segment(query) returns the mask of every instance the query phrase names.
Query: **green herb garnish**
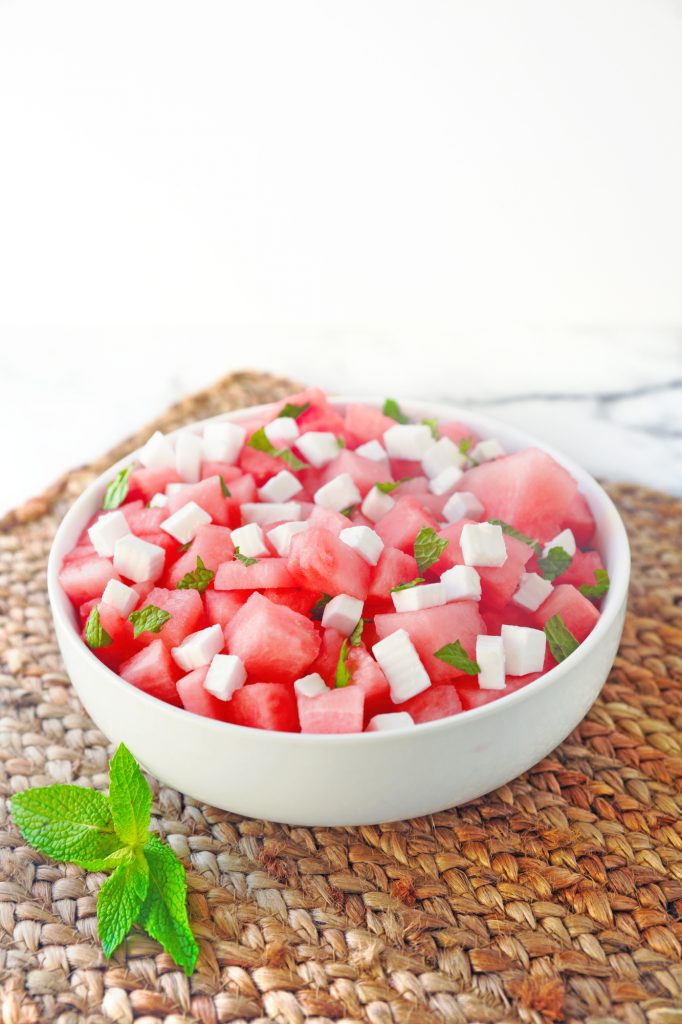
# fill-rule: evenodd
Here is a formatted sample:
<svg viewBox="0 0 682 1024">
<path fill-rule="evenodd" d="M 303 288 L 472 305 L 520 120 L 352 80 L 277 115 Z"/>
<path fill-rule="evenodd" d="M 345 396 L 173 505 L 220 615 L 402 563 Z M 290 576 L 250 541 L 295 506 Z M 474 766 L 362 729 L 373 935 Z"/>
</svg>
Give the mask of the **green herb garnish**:
<svg viewBox="0 0 682 1024">
<path fill-rule="evenodd" d="M 378 491 L 385 494 L 389 494 L 395 490 L 405 481 L 400 480 L 395 482 L 385 482 L 377 483 L 374 485 Z"/>
<path fill-rule="evenodd" d="M 221 474 L 219 477 L 221 488 L 222 493 L 223 497 L 231 497 L 231 493 L 225 482 L 223 475 Z"/>
<path fill-rule="evenodd" d="M 458 449 L 461 454 L 467 456 L 473 445 L 473 437 L 465 437 L 460 440 L 458 444 Z"/>
<path fill-rule="evenodd" d="M 477 675 L 480 671 L 480 666 L 474 661 L 470 659 L 466 651 L 460 641 L 457 640 L 453 643 L 448 643 L 434 653 L 434 656 L 451 666 L 469 675 Z"/>
<path fill-rule="evenodd" d="M 402 583 L 394 587 L 390 588 L 390 593 L 394 593 L 399 592 L 410 589 L 416 586 L 425 582 L 424 577 L 417 577 L 411 581 Z"/>
<path fill-rule="evenodd" d="M 176 589 L 195 589 L 201 594 L 205 591 L 210 583 L 214 578 L 215 574 L 212 570 L 206 568 L 201 558 L 197 556 L 196 570 L 186 573 L 184 577 L 176 583 Z"/>
<path fill-rule="evenodd" d="M 421 420 L 422 424 L 429 427 L 434 440 L 438 440 L 440 436 L 439 429 L 439 423 L 437 419 L 433 418 L 425 418 Z"/>
<path fill-rule="evenodd" d="M 109 483 L 104 496 L 102 506 L 103 510 L 113 510 L 119 507 L 125 500 L 127 496 L 129 488 L 129 478 L 133 467 L 129 466 L 119 472 L 115 478 Z"/>
<path fill-rule="evenodd" d="M 360 618 L 354 629 L 348 638 L 348 642 L 351 647 L 355 647 L 359 646 L 362 640 L 362 636 L 365 623 L 365 619 Z"/>
<path fill-rule="evenodd" d="M 111 645 L 113 641 L 112 638 L 101 625 L 99 609 L 95 604 L 91 610 L 85 626 L 85 641 L 91 649 L 99 649 Z"/>
<path fill-rule="evenodd" d="M 278 418 L 285 417 L 297 419 L 311 407 L 311 403 L 307 402 L 301 405 L 292 404 L 287 402 L 278 415 Z"/>
<path fill-rule="evenodd" d="M 335 674 L 335 687 L 341 688 L 347 686 L 351 681 L 351 676 L 346 663 L 348 654 L 348 641 L 344 639 L 340 651 Z"/>
<path fill-rule="evenodd" d="M 248 446 L 280 459 L 296 471 L 309 468 L 307 464 L 298 459 L 288 448 L 277 449 L 270 441 L 262 427 L 251 436 L 247 443 Z"/>
<path fill-rule="evenodd" d="M 189 925 L 186 903 L 187 888 L 184 868 L 171 848 L 163 843 L 158 835 L 150 832 L 151 790 L 130 752 L 121 743 L 110 764 L 109 798 L 100 792 L 73 785 L 56 785 L 27 790 L 11 797 L 11 809 L 14 822 L 28 844 L 56 860 L 75 863 L 90 871 L 112 872 L 100 888 L 97 900 L 98 931 L 105 956 L 109 958 L 136 922 L 163 946 L 177 964 L 189 975 L 194 972 L 199 950 Z"/>
<path fill-rule="evenodd" d="M 541 544 L 536 540 L 524 534 L 509 524 L 499 519 L 491 519 L 487 521 L 491 524 L 497 525 L 501 528 L 503 533 L 521 541 L 531 547 L 537 555 L 541 555 L 543 549 Z"/>
<path fill-rule="evenodd" d="M 324 613 L 324 609 L 331 599 L 331 595 L 323 593 L 318 600 L 314 603 L 309 612 L 311 618 L 316 621 L 321 621 Z"/>
<path fill-rule="evenodd" d="M 239 547 L 236 545 L 234 553 L 234 558 L 240 562 L 245 566 L 251 566 L 257 563 L 259 559 L 252 557 L 246 556 L 241 553 Z"/>
<path fill-rule="evenodd" d="M 595 569 L 594 573 L 595 585 L 585 584 L 579 585 L 579 590 L 585 597 L 593 599 L 599 599 L 608 591 L 610 584 L 609 575 L 605 569 Z"/>
<path fill-rule="evenodd" d="M 558 613 L 545 622 L 544 630 L 551 652 L 557 662 L 561 662 L 578 648 L 579 644 L 575 637 L 566 626 L 560 613 Z"/>
<path fill-rule="evenodd" d="M 346 516 L 344 517 L 350 518 L 352 514 L 356 507 L 355 505 L 351 505 L 341 511 L 341 515 Z"/>
<path fill-rule="evenodd" d="M 442 553 L 450 542 L 446 539 L 440 538 L 434 529 L 430 527 L 423 527 L 416 536 L 414 543 L 414 556 L 417 562 L 418 571 L 422 573 L 438 561 Z"/>
<path fill-rule="evenodd" d="M 165 623 L 171 619 L 171 614 L 164 610 L 154 605 L 149 605 L 139 610 L 133 611 L 128 617 L 129 621 L 134 625 L 134 639 L 136 639 L 144 632 L 148 632 L 159 633 Z"/>
<path fill-rule="evenodd" d="M 552 581 L 556 579 L 567 570 L 571 563 L 572 558 L 561 546 L 551 547 L 547 555 L 538 559 L 538 566 L 543 577 L 548 580 Z"/>
<path fill-rule="evenodd" d="M 409 418 L 405 416 L 397 402 L 393 399 L 389 398 L 385 400 L 382 411 L 384 415 L 392 419 L 401 424 L 406 424 L 410 423 Z"/>
</svg>

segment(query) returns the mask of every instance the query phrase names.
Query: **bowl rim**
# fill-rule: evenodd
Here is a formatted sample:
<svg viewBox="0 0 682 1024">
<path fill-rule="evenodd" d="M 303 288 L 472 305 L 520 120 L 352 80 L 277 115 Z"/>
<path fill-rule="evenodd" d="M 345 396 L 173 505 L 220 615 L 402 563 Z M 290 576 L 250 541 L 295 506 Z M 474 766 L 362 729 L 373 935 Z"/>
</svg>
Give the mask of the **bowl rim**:
<svg viewBox="0 0 682 1024">
<path fill-rule="evenodd" d="M 91 514 L 83 511 L 95 497 L 103 493 L 112 476 L 137 458 L 141 445 L 97 476 L 72 503 L 60 523 L 52 542 L 47 567 L 48 595 L 52 613 L 57 626 L 95 671 L 101 672 L 104 682 L 121 689 L 130 699 L 156 706 L 160 713 L 191 718 L 203 728 L 246 734 L 255 739 L 286 745 L 293 743 L 309 746 L 391 742 L 414 734 L 415 727 L 422 734 L 450 729 L 454 732 L 488 716 L 503 714 L 505 708 L 527 701 L 542 690 L 561 685 L 561 679 L 590 657 L 614 623 L 627 597 L 630 574 L 630 548 L 622 518 L 611 499 L 596 479 L 571 458 L 527 432 L 496 418 L 446 402 L 400 398 L 401 408 L 410 416 L 434 416 L 440 419 L 461 420 L 483 438 L 496 436 L 496 431 L 502 431 L 511 442 L 512 452 L 524 447 L 536 447 L 550 455 L 574 476 L 590 508 L 597 502 L 609 518 L 614 554 L 609 567 L 610 586 L 601 606 L 599 620 L 590 634 L 570 656 L 532 682 L 499 699 L 452 716 L 383 732 L 312 734 L 262 730 L 209 718 L 167 703 L 132 685 L 99 660 L 83 641 L 76 627 L 73 608 L 58 582 L 58 574 L 64 555 L 69 552 L 64 539 L 75 520 L 80 520 L 81 530 Z M 257 418 L 282 402 L 270 402 L 230 411 L 189 423 L 166 433 L 170 436 L 218 421 L 239 422 Z M 335 407 L 358 403 L 380 408 L 385 399 L 373 396 L 330 396 L 327 400 Z M 591 492 L 588 497 L 583 487 Z"/>
</svg>

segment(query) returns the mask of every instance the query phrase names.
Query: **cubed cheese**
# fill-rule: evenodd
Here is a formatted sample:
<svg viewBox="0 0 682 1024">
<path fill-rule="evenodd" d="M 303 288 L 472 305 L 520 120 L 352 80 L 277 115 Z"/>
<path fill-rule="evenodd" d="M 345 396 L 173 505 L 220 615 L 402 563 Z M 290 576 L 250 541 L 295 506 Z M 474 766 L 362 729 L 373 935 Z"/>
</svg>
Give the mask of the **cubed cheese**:
<svg viewBox="0 0 682 1024">
<path fill-rule="evenodd" d="M 414 726 L 414 722 L 410 714 L 406 712 L 396 712 L 376 715 L 370 720 L 365 731 L 368 732 L 385 732 L 408 727 Z"/>
<path fill-rule="evenodd" d="M 544 664 L 546 649 L 546 638 L 543 630 L 521 626 L 504 624 L 500 630 L 504 648 L 506 672 L 513 676 L 521 676 L 542 671 Z"/>
<path fill-rule="evenodd" d="M 356 551 L 368 564 L 375 566 L 379 560 L 384 547 L 383 539 L 373 530 L 365 525 L 360 525 L 341 530 L 339 538 L 342 542 Z"/>
<path fill-rule="evenodd" d="M 358 624 L 363 610 L 363 601 L 345 594 L 341 594 L 334 597 L 325 605 L 322 620 L 322 628 L 331 628 L 345 636 L 349 636 Z"/>
<path fill-rule="evenodd" d="M 454 467 L 460 469 L 466 464 L 466 460 L 457 447 L 448 437 L 442 437 L 429 447 L 422 458 L 422 467 L 426 475 L 431 479 L 436 478 L 443 470 Z"/>
<path fill-rule="evenodd" d="M 294 683 L 294 691 L 297 697 L 315 697 L 329 690 L 321 676 L 317 673 L 312 673 L 298 679 Z"/>
<path fill-rule="evenodd" d="M 183 480 L 189 483 L 199 482 L 203 448 L 201 438 L 190 431 L 184 431 L 179 434 L 176 441 L 175 452 L 176 463 L 175 467 L 178 474 Z"/>
<path fill-rule="evenodd" d="M 264 426 L 264 431 L 269 441 L 276 447 L 293 441 L 299 437 L 300 431 L 297 422 L 293 417 L 287 416 L 280 416 Z"/>
<path fill-rule="evenodd" d="M 142 465 L 150 469 L 175 469 L 175 452 L 171 442 L 161 431 L 156 431 L 148 440 L 139 453 L 139 460 Z"/>
<path fill-rule="evenodd" d="M 428 450 L 433 447 L 435 443 L 429 426 L 424 424 L 397 424 L 385 430 L 383 437 L 385 448 L 391 458 L 415 461 L 421 461 Z"/>
<path fill-rule="evenodd" d="M 245 503 L 240 506 L 241 515 L 243 523 L 257 523 L 261 525 L 266 525 L 288 521 L 299 520 L 303 517 L 301 504 L 296 502 L 273 503 Z"/>
<path fill-rule="evenodd" d="M 137 583 L 157 580 L 163 571 L 165 560 L 165 552 L 162 547 L 139 538 L 130 533 L 117 541 L 114 549 L 113 564 L 116 571 L 125 577 Z"/>
<path fill-rule="evenodd" d="M 480 520 L 484 514 L 484 510 L 483 506 L 475 495 L 469 492 L 461 491 L 453 493 L 443 508 L 443 516 L 447 522 L 452 523 L 465 519 Z"/>
<path fill-rule="evenodd" d="M 105 557 L 113 556 L 115 545 L 118 540 L 131 532 L 126 518 L 122 511 L 118 509 L 100 516 L 94 524 L 88 529 L 88 536 L 98 555 Z"/>
<path fill-rule="evenodd" d="M 231 531 L 231 539 L 234 546 L 239 548 L 240 554 L 252 558 L 257 558 L 268 555 L 269 551 L 265 541 L 261 526 L 254 522 L 238 528 Z"/>
<path fill-rule="evenodd" d="M 460 542 L 464 563 L 469 566 L 496 567 L 502 566 L 508 558 L 503 533 L 499 525 L 488 523 L 468 523 L 462 529 Z"/>
<path fill-rule="evenodd" d="M 372 646 L 373 654 L 389 683 L 392 701 L 396 703 L 402 703 L 431 686 L 430 679 L 406 630 L 400 628 Z"/>
<path fill-rule="evenodd" d="M 265 502 L 274 502 L 283 503 L 287 501 L 302 490 L 302 485 L 298 479 L 288 470 L 282 470 L 270 479 L 259 489 L 258 494 L 261 500 Z"/>
<path fill-rule="evenodd" d="M 530 611 L 536 611 L 553 591 L 553 584 L 536 573 L 523 573 L 518 588 L 512 598 L 513 603 Z"/>
<path fill-rule="evenodd" d="M 268 531 L 268 538 L 280 557 L 288 557 L 291 541 L 295 534 L 305 531 L 309 526 L 308 521 L 294 521 L 282 523 Z"/>
<path fill-rule="evenodd" d="M 442 573 L 440 581 L 445 590 L 446 602 L 461 600 L 468 600 L 481 601 L 481 580 L 479 574 L 473 567 L 462 565 L 456 565 Z"/>
<path fill-rule="evenodd" d="M 180 668 L 187 673 L 206 665 L 210 665 L 214 657 L 222 651 L 225 642 L 222 628 L 218 623 L 191 634 L 184 639 L 180 645 L 171 649 L 171 655 Z"/>
<path fill-rule="evenodd" d="M 102 595 L 102 602 L 114 608 L 123 618 L 127 618 L 137 605 L 139 598 L 137 591 L 118 580 L 111 579 L 107 584 Z"/>
<path fill-rule="evenodd" d="M 481 689 L 505 689 L 505 670 L 504 647 L 501 636 L 479 635 L 476 641 L 476 661 L 479 666 L 478 682 Z"/>
<path fill-rule="evenodd" d="M 337 512 L 341 512 L 360 503 L 363 498 L 349 473 L 342 473 L 337 476 L 321 487 L 314 493 L 314 503 Z"/>
<path fill-rule="evenodd" d="M 361 510 L 364 516 L 371 521 L 376 523 L 388 512 L 393 508 L 395 502 L 391 495 L 381 491 L 375 486 L 371 487 L 362 503 Z"/>
<path fill-rule="evenodd" d="M 439 496 L 452 492 L 459 482 L 463 475 L 463 470 L 455 466 L 451 466 L 444 469 L 429 482 L 429 490 L 434 494 Z"/>
<path fill-rule="evenodd" d="M 330 432 L 309 431 L 299 436 L 296 447 L 307 463 L 316 468 L 320 468 L 330 462 L 339 455 L 340 449 L 336 435 Z"/>
<path fill-rule="evenodd" d="M 232 464 L 236 463 L 246 438 L 246 429 L 235 423 L 221 421 L 207 424 L 204 428 L 203 435 L 203 457 L 205 461 L 220 461 Z"/>
<path fill-rule="evenodd" d="M 506 453 L 503 447 L 497 439 L 489 439 L 481 441 L 468 453 L 471 459 L 478 463 L 490 461 L 505 455 Z"/>
<path fill-rule="evenodd" d="M 397 612 L 413 612 L 446 604 L 446 592 L 442 582 L 420 585 L 403 590 L 395 591 L 391 593 L 394 606 Z"/>
<path fill-rule="evenodd" d="M 169 503 L 169 500 L 167 495 L 158 491 L 157 493 L 153 495 L 149 502 L 149 506 L 154 508 L 159 507 L 167 507 Z"/>
<path fill-rule="evenodd" d="M 559 533 L 556 537 L 546 543 L 543 550 L 543 556 L 546 557 L 551 549 L 557 547 L 562 548 L 571 558 L 575 555 L 577 547 L 574 535 L 571 530 L 567 528 Z"/>
<path fill-rule="evenodd" d="M 212 520 L 211 515 L 195 502 L 191 501 L 183 505 L 174 513 L 160 524 L 160 528 L 182 544 L 187 543 L 194 539 L 200 527 L 209 524 Z"/>
<path fill-rule="evenodd" d="M 359 446 L 354 450 L 356 454 L 364 458 L 377 462 L 388 462 L 388 454 L 378 440 L 371 440 Z"/>
<path fill-rule="evenodd" d="M 237 690 L 243 686 L 247 677 L 246 670 L 239 656 L 219 653 L 213 656 L 209 669 L 204 681 L 204 689 L 221 701 L 229 701 Z M 217 635 L 215 641 L 209 639 L 209 643 L 217 643 Z"/>
</svg>

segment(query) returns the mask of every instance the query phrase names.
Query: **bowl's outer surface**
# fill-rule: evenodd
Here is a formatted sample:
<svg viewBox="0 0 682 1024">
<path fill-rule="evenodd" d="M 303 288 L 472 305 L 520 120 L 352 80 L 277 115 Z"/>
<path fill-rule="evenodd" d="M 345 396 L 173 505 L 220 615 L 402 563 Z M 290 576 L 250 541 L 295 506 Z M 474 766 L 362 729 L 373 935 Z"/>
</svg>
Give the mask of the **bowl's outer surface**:
<svg viewBox="0 0 682 1024">
<path fill-rule="evenodd" d="M 112 473 L 130 462 L 131 455 L 94 482 L 68 511 L 56 535 L 48 567 L 48 586 L 59 645 L 73 685 L 94 722 L 113 743 L 124 741 L 139 761 L 160 780 L 203 802 L 244 815 L 302 825 L 356 825 L 414 817 L 466 802 L 507 782 L 543 758 L 573 730 L 595 700 L 613 663 L 623 629 L 629 577 L 629 550 L 624 525 L 608 496 L 586 472 L 541 442 L 489 418 L 445 405 L 422 402 L 401 402 L 409 416 L 461 419 L 483 437 L 497 437 L 510 451 L 530 444 L 548 451 L 574 475 L 597 520 L 597 543 L 612 580 L 596 629 L 569 659 L 519 692 L 473 711 L 396 733 L 324 736 L 276 733 L 233 726 L 190 714 L 147 696 L 106 668 L 82 642 L 76 624 L 76 616 L 57 580 L 61 562 L 96 509 Z M 261 406 L 213 419 L 247 420 L 257 416 Z M 333 400 L 340 405 L 350 400 L 379 404 L 377 399 L 341 398 Z"/>
</svg>

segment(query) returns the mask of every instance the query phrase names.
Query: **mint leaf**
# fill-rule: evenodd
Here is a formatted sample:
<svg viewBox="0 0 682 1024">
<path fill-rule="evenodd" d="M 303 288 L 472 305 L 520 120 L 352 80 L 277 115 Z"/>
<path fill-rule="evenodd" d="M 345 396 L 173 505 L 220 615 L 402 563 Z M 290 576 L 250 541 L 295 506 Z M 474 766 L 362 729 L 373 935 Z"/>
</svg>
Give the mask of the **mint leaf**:
<svg viewBox="0 0 682 1024">
<path fill-rule="evenodd" d="M 256 564 L 259 560 L 256 558 L 250 557 L 243 555 L 240 551 L 239 546 L 235 546 L 234 558 L 246 566 L 250 566 Z"/>
<path fill-rule="evenodd" d="M 309 612 L 311 618 L 316 621 L 321 621 L 324 613 L 324 609 L 331 599 L 331 595 L 323 593 L 318 600 L 314 603 Z"/>
<path fill-rule="evenodd" d="M 548 580 L 552 581 L 556 579 L 567 570 L 571 563 L 572 558 L 561 546 L 557 546 L 550 549 L 547 555 L 538 559 L 538 566 L 543 577 Z"/>
<path fill-rule="evenodd" d="M 151 937 L 159 941 L 177 964 L 183 968 L 188 975 L 194 971 L 199 950 L 189 925 L 186 904 L 187 887 L 184 868 L 170 847 L 162 843 L 158 836 L 152 834 L 143 849 L 149 869 L 149 883 L 147 893 L 137 920 Z"/>
<path fill-rule="evenodd" d="M 472 437 L 465 437 L 460 440 L 458 446 L 459 453 L 467 456 L 473 445 L 474 441 Z"/>
<path fill-rule="evenodd" d="M 264 426 L 262 427 L 249 438 L 247 445 L 259 451 L 261 451 L 274 457 L 279 458 L 295 471 L 309 468 L 307 464 L 298 459 L 288 448 L 277 449 L 270 441 L 265 432 Z"/>
<path fill-rule="evenodd" d="M 219 478 L 223 497 L 231 497 L 231 493 L 225 482 L 223 475 L 219 473 Z"/>
<path fill-rule="evenodd" d="M 389 494 L 400 486 L 403 481 L 401 480 L 395 482 L 385 482 L 377 483 L 373 486 L 382 493 Z"/>
<path fill-rule="evenodd" d="M 107 799 L 102 793 L 72 785 L 53 785 L 30 790 L 14 795 L 11 800 L 11 809 L 14 821 L 24 838 L 30 845 L 56 860 L 74 862 L 90 870 L 102 870 L 111 856 L 121 849 L 123 845 L 115 830 L 112 814 Z"/>
<path fill-rule="evenodd" d="M 335 674 L 335 687 L 341 688 L 347 686 L 351 680 L 351 676 L 346 663 L 348 652 L 348 641 L 344 639 L 340 651 Z"/>
<path fill-rule="evenodd" d="M 579 585 L 579 590 L 585 597 L 593 599 L 599 599 L 608 591 L 610 584 L 610 580 L 606 569 L 595 569 L 594 573 L 595 585 L 585 584 Z"/>
<path fill-rule="evenodd" d="M 137 919 L 148 891 L 149 879 L 149 868 L 143 853 L 139 849 L 128 862 L 120 864 L 100 888 L 97 899 L 97 915 L 99 935 L 105 956 L 109 958 L 125 937 Z"/>
<path fill-rule="evenodd" d="M 346 444 L 345 440 L 342 436 L 338 436 L 337 441 L 338 447 L 342 449 L 346 447 Z"/>
<path fill-rule="evenodd" d="M 302 461 L 292 452 L 289 449 L 285 448 L 280 450 L 276 451 L 275 455 L 288 465 L 292 470 L 297 471 L 309 468 L 308 464 Z"/>
<path fill-rule="evenodd" d="M 429 426 L 432 436 L 434 440 L 438 440 L 440 435 L 439 432 L 439 424 L 437 419 L 433 418 L 425 418 L 421 420 L 421 424 Z"/>
<path fill-rule="evenodd" d="M 148 837 L 152 796 L 150 788 L 137 763 L 125 745 L 121 743 L 110 763 L 110 775 L 109 802 L 114 826 L 120 839 L 129 846 L 136 846 L 144 844 Z"/>
<path fill-rule="evenodd" d="M 200 594 L 205 591 L 215 575 L 213 571 L 206 568 L 201 558 L 197 556 L 196 570 L 186 573 L 184 577 L 176 583 L 176 589 L 196 589 Z"/>
<path fill-rule="evenodd" d="M 548 619 L 544 626 L 544 631 L 552 654 L 557 662 L 561 662 L 578 648 L 579 644 L 575 637 L 566 626 L 560 612 Z"/>
<path fill-rule="evenodd" d="M 362 640 L 362 636 L 365 622 L 364 618 L 360 618 L 356 626 L 348 638 L 348 642 L 350 646 L 355 647 L 359 646 Z"/>
<path fill-rule="evenodd" d="M 346 517 L 350 518 L 353 512 L 356 507 L 355 505 L 351 505 L 341 511 L 341 514 Z"/>
<path fill-rule="evenodd" d="M 287 402 L 278 415 L 278 418 L 285 417 L 289 417 L 295 419 L 297 419 L 311 407 L 311 403 L 307 402 L 301 405 L 292 404 Z"/>
<path fill-rule="evenodd" d="M 391 593 L 399 592 L 410 589 L 416 586 L 425 582 L 424 577 L 417 577 L 411 581 L 402 583 L 389 589 Z"/>
<path fill-rule="evenodd" d="M 95 604 L 91 610 L 86 623 L 84 633 L 86 642 L 91 649 L 97 649 L 109 646 L 113 642 L 112 638 L 101 625 L 99 609 Z"/>
<path fill-rule="evenodd" d="M 177 550 L 177 554 L 181 554 L 186 552 L 192 545 L 193 541 L 189 541 L 180 546 Z"/>
<path fill-rule="evenodd" d="M 536 540 L 524 534 L 509 524 L 499 519 L 488 519 L 489 524 L 497 525 L 501 528 L 503 533 L 521 541 L 531 547 L 534 552 L 538 555 L 542 555 L 542 545 Z"/>
<path fill-rule="evenodd" d="M 450 542 L 446 539 L 440 538 L 434 529 L 430 527 L 423 527 L 416 536 L 414 543 L 414 556 L 417 562 L 418 571 L 422 573 L 438 561 L 442 553 Z"/>
<path fill-rule="evenodd" d="M 392 419 L 401 424 L 407 424 L 410 422 L 409 418 L 404 415 L 398 404 L 394 399 L 389 398 L 385 400 L 382 411 L 384 415 Z"/>
<path fill-rule="evenodd" d="M 148 632 L 159 633 L 161 629 L 172 617 L 170 613 L 154 605 L 148 605 L 142 609 L 132 612 L 128 617 L 129 621 L 134 625 L 134 639 L 136 639 L 144 632 Z"/>
<path fill-rule="evenodd" d="M 480 671 L 479 665 L 474 661 L 470 659 L 466 651 L 458 639 L 453 643 L 448 643 L 434 653 L 434 656 L 451 666 L 469 675 L 477 675 Z"/>
<path fill-rule="evenodd" d="M 127 496 L 129 488 L 129 478 L 133 467 L 129 466 L 119 472 L 115 478 L 109 483 L 104 496 L 102 506 L 103 510 L 112 510 L 118 508 L 125 500 Z"/>
</svg>

